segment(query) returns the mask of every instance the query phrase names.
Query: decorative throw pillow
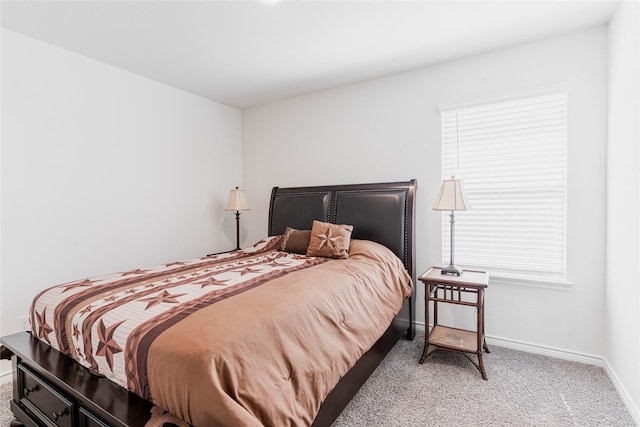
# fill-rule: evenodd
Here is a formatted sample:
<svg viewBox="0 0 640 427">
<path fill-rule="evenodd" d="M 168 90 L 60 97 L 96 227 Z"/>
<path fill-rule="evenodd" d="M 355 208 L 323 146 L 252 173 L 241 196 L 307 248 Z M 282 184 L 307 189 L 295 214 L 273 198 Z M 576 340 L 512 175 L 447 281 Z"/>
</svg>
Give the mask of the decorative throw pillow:
<svg viewBox="0 0 640 427">
<path fill-rule="evenodd" d="M 290 227 L 286 227 L 285 234 L 284 232 L 280 250 L 284 251 L 299 254 L 305 255 L 310 242 L 311 230 L 298 230 Z"/>
<path fill-rule="evenodd" d="M 353 226 L 349 225 L 338 225 L 314 220 L 313 223 L 310 240 L 306 255 L 311 256 L 316 256 L 345 259 L 348 258 L 348 252 Z"/>
</svg>

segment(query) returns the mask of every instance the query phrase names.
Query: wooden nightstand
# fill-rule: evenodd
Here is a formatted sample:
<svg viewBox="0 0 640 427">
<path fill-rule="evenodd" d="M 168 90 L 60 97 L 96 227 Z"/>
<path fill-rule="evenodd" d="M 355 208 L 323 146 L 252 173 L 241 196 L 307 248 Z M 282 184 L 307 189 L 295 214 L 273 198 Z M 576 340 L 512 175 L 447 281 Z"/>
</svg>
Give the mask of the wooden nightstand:
<svg viewBox="0 0 640 427">
<path fill-rule="evenodd" d="M 487 381 L 487 376 L 484 366 L 482 356 L 483 349 L 489 353 L 485 338 L 484 323 L 484 291 L 488 287 L 489 273 L 482 271 L 464 270 L 461 276 L 441 274 L 441 267 L 432 267 L 418 279 L 425 285 L 425 319 L 426 329 L 424 350 L 419 362 L 421 364 L 434 353 L 441 349 L 460 353 L 467 357 L 481 373 L 483 379 Z M 444 303 L 475 307 L 477 311 L 477 326 L 475 331 L 460 329 L 438 324 L 438 303 Z M 429 329 L 429 306 L 433 301 L 433 328 Z M 470 353 L 476 354 L 478 361 L 477 363 L 470 357 Z"/>
</svg>

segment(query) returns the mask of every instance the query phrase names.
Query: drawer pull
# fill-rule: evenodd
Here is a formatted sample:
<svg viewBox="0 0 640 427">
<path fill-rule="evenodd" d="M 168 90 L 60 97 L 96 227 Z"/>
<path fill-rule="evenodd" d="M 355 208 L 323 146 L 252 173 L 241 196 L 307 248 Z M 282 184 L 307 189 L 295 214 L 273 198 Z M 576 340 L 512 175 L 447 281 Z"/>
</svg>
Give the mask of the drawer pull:
<svg viewBox="0 0 640 427">
<path fill-rule="evenodd" d="M 23 393 L 26 398 L 30 393 L 38 391 L 38 387 L 39 386 L 35 385 L 31 388 L 27 388 L 26 386 L 23 390 Z"/>
<path fill-rule="evenodd" d="M 61 417 L 66 414 L 68 413 L 67 408 L 66 408 L 61 411 L 55 412 L 52 414 L 52 418 L 55 422 L 56 421 Z"/>
</svg>

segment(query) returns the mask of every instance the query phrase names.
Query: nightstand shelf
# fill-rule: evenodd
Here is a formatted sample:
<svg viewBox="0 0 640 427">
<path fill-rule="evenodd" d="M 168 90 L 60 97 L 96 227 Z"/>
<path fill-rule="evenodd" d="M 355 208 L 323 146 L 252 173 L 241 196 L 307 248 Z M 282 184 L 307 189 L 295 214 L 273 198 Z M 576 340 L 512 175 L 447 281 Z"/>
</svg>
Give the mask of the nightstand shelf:
<svg viewBox="0 0 640 427">
<path fill-rule="evenodd" d="M 475 331 L 471 331 L 450 327 L 438 325 L 431 330 L 429 338 L 429 342 L 431 345 L 456 351 L 477 353 L 477 334 Z"/>
<path fill-rule="evenodd" d="M 432 267 L 418 279 L 425 285 L 425 322 L 427 326 L 427 331 L 425 335 L 425 346 L 419 363 L 423 363 L 429 357 L 438 350 L 444 350 L 457 352 L 469 359 L 480 372 L 484 380 L 488 380 L 482 357 L 483 350 L 490 353 L 485 339 L 484 322 L 484 291 L 488 287 L 489 275 L 483 271 L 464 270 L 461 276 L 441 274 L 441 268 Z M 451 327 L 438 324 L 438 303 L 459 305 L 476 308 L 476 331 Z M 430 304 L 433 303 L 433 328 L 429 329 L 430 311 Z M 478 362 L 471 359 L 470 354 L 476 354 Z"/>
</svg>

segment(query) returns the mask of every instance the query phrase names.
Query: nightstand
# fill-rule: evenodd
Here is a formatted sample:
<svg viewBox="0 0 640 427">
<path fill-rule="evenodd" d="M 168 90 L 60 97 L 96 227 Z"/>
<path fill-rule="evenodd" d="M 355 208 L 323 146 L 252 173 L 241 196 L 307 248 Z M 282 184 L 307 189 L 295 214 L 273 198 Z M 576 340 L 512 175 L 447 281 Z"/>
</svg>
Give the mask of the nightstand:
<svg viewBox="0 0 640 427">
<path fill-rule="evenodd" d="M 483 350 L 490 353 L 485 339 L 484 322 L 484 291 L 488 287 L 489 273 L 482 271 L 464 270 L 461 276 L 441 274 L 441 268 L 433 267 L 418 278 L 425 286 L 425 319 L 426 329 L 424 350 L 419 362 L 421 364 L 434 353 L 440 349 L 460 353 L 467 357 L 480 372 L 483 379 L 488 380 L 482 357 Z M 438 303 L 445 303 L 472 307 L 476 307 L 476 331 L 455 328 L 438 324 Z M 431 303 L 433 303 L 433 328 L 429 329 L 429 312 Z M 477 364 L 469 355 L 475 354 L 478 360 Z"/>
</svg>

